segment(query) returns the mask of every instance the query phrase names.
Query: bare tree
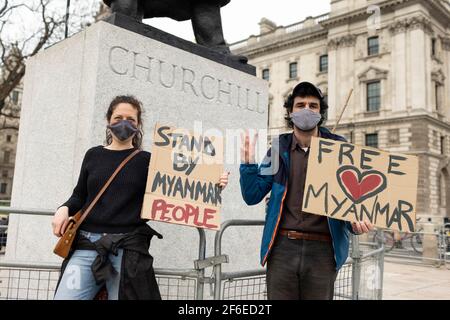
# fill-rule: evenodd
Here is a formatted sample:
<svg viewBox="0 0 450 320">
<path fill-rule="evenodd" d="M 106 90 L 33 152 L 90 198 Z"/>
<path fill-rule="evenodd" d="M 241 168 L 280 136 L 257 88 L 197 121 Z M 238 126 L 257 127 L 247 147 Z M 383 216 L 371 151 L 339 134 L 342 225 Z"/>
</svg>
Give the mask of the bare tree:
<svg viewBox="0 0 450 320">
<path fill-rule="evenodd" d="M 20 108 L 10 102 L 9 98 L 12 92 L 21 82 L 26 70 L 25 61 L 47 47 L 64 39 L 66 23 L 66 1 L 56 0 L 0 0 L 0 130 L 9 129 L 18 129 L 18 121 L 20 114 Z M 72 1 L 69 24 L 70 34 L 74 34 L 93 22 L 99 6 L 99 0 L 81 1 Z"/>
</svg>

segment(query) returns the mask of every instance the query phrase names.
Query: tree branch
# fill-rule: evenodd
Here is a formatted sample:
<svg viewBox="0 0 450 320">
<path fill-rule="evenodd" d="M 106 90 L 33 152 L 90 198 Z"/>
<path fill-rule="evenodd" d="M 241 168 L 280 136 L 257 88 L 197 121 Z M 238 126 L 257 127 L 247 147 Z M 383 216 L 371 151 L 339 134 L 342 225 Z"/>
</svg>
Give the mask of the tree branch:
<svg viewBox="0 0 450 320">
<path fill-rule="evenodd" d="M 30 0 L 25 3 L 11 5 L 11 1 L 6 0 L 0 4 L 0 116 L 16 120 L 19 119 L 19 115 L 7 111 L 8 106 L 6 102 L 11 93 L 20 83 L 24 76 L 26 67 L 25 64 L 26 59 L 35 55 L 46 47 L 64 38 L 64 31 L 60 27 L 64 25 L 65 21 L 65 12 L 52 10 L 54 4 L 61 4 L 56 0 Z M 25 26 L 23 39 L 15 39 L 12 43 L 8 37 L 3 36 L 5 31 L 8 36 L 8 31 L 20 19 L 13 19 L 18 15 L 20 17 L 25 16 L 21 10 L 25 10 L 34 14 L 39 21 L 39 24 L 37 28 Z M 71 29 L 78 31 L 83 28 L 83 22 L 94 16 L 93 7 L 91 5 L 91 13 L 84 14 L 83 10 L 88 7 L 87 1 L 79 5 L 76 10 L 80 10 L 78 17 L 74 12 L 72 21 L 74 22 Z M 6 127 L 14 129 L 16 127 L 6 126 L 5 121 L 2 128 L 0 119 L 0 130 Z"/>
</svg>

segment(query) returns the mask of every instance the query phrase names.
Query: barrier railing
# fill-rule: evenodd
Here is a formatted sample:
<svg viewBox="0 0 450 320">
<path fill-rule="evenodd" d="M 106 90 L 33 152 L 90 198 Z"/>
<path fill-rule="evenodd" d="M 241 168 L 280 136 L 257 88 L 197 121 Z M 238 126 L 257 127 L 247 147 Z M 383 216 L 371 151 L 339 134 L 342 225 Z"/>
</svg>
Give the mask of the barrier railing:
<svg viewBox="0 0 450 320">
<path fill-rule="evenodd" d="M 37 300 L 40 296 L 34 294 L 43 291 L 41 284 L 47 282 L 44 288 L 47 288 L 47 298 L 53 297 L 54 292 L 59 274 L 60 265 L 45 264 L 41 265 L 10 262 L 0 260 L 0 299 L 26 299 L 30 297 Z M 178 269 L 162 269 L 154 268 L 162 297 L 166 299 L 203 300 L 205 277 L 205 272 L 204 268 L 198 268 L 194 265 L 193 269 L 182 270 Z M 52 216 L 55 211 L 47 210 L 23 209 L 4 207 L 0 207 L 0 213 L 29 215 L 38 216 Z M 198 261 L 202 261 L 205 259 L 206 247 L 206 235 L 203 229 L 197 228 L 199 236 L 198 255 Z M 56 282 L 53 283 L 55 279 L 47 277 L 48 275 L 56 276 Z"/>
<path fill-rule="evenodd" d="M 360 250 L 357 236 L 352 236 L 350 257 L 339 271 L 335 284 L 335 290 L 334 299 L 351 299 L 355 300 L 362 299 L 382 299 L 383 257 L 384 247 L 377 244 L 372 244 L 375 249 L 368 252 L 364 252 Z M 220 231 L 216 232 L 214 256 L 222 261 L 214 265 L 214 280 L 215 284 L 214 299 L 218 300 L 239 299 L 250 299 L 254 300 L 267 299 L 267 293 L 265 279 L 266 269 L 251 270 L 235 272 L 222 272 L 222 264 L 229 262 L 229 257 L 222 254 L 222 241 L 224 232 L 231 227 L 258 226 L 264 226 L 264 220 L 230 220 L 222 223 Z M 362 276 L 364 276 L 364 282 L 360 281 Z"/>
<path fill-rule="evenodd" d="M 0 300 L 49 300 L 53 299 L 60 273 L 60 264 L 41 264 L 15 263 L 0 261 Z M 201 281 L 197 281 L 202 278 L 200 274 L 197 270 L 176 270 L 160 269 L 156 268 L 155 271 L 157 280 L 161 295 L 164 300 L 203 300 L 203 285 Z"/>
<path fill-rule="evenodd" d="M 444 226 L 440 226 L 433 232 L 427 232 L 421 231 L 409 233 L 395 233 L 391 231 L 385 231 L 381 233 L 381 229 L 369 235 L 369 239 L 373 242 L 382 242 L 385 247 L 385 257 L 394 258 L 398 261 L 409 262 L 413 262 L 437 265 L 446 265 L 450 264 L 450 235 L 449 228 Z"/>
<path fill-rule="evenodd" d="M 221 291 L 222 281 L 227 280 L 230 282 L 237 279 L 252 278 L 257 281 L 262 282 L 265 278 L 265 270 L 254 270 L 242 272 L 226 273 L 222 272 L 222 263 L 221 263 L 214 266 L 215 287 L 214 294 L 214 299 L 219 300 L 224 299 L 224 295 Z M 228 256 L 222 256 L 222 240 L 224 232 L 231 226 L 263 226 L 265 221 L 259 220 L 260 221 L 244 220 L 229 220 L 221 223 L 221 229 L 216 233 L 215 240 L 215 248 L 214 255 L 217 257 L 222 257 L 222 261 L 225 263 L 228 262 Z M 254 292 L 253 290 L 251 299 L 255 299 L 254 295 L 266 295 L 266 292 Z M 265 281 L 263 286 L 259 288 L 265 290 Z M 262 274 L 264 277 L 262 280 Z M 239 295 L 240 298 L 243 295 Z"/>
<path fill-rule="evenodd" d="M 351 250 L 350 252 L 352 268 L 352 291 L 351 300 L 382 300 L 384 267 L 384 252 L 385 250 L 383 242 L 373 243 L 366 243 L 362 245 L 359 240 L 358 236 L 351 235 Z"/>
<path fill-rule="evenodd" d="M 164 269 L 156 268 L 155 271 L 162 298 L 167 299 L 200 300 L 204 299 L 205 284 L 209 284 L 214 299 L 223 300 L 232 300 L 245 299 L 260 300 L 267 299 L 267 294 L 265 278 L 265 269 L 248 270 L 233 272 L 222 272 L 222 264 L 229 262 L 228 256 L 222 253 L 223 233 L 231 227 L 247 227 L 264 226 L 264 220 L 230 220 L 223 223 L 220 231 L 215 235 L 214 257 L 206 257 L 206 237 L 203 229 L 197 229 L 199 233 L 199 241 L 198 260 L 194 261 L 194 269 Z M 382 295 L 383 255 L 384 248 L 372 244 L 373 248 L 366 252 L 360 248 L 357 238 L 352 236 L 351 255 L 341 269 L 335 283 L 335 294 L 334 299 L 381 299 Z M 4 261 L 0 260 L 0 300 L 7 299 L 52 299 L 59 275 L 61 265 L 49 264 L 29 264 Z M 53 211 L 30 210 L 0 207 L 0 213 L 11 213 L 31 215 L 53 215 Z M 207 267 L 213 267 L 212 273 L 208 276 L 204 274 Z"/>
</svg>

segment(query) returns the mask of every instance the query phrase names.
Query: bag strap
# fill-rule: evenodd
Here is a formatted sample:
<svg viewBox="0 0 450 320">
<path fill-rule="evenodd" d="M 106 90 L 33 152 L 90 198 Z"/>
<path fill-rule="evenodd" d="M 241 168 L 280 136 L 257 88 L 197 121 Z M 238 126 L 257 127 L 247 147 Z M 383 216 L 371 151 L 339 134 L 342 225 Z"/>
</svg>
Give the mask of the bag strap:
<svg viewBox="0 0 450 320">
<path fill-rule="evenodd" d="M 79 226 L 85 219 L 99 199 L 103 194 L 114 179 L 116 176 L 126 164 L 128 162 L 136 155 L 141 151 L 139 149 L 135 150 L 135 151 L 122 161 L 122 163 L 118 166 L 114 172 L 105 184 L 91 203 L 88 207 L 84 212 L 79 220 L 78 219 L 77 225 Z"/>
</svg>

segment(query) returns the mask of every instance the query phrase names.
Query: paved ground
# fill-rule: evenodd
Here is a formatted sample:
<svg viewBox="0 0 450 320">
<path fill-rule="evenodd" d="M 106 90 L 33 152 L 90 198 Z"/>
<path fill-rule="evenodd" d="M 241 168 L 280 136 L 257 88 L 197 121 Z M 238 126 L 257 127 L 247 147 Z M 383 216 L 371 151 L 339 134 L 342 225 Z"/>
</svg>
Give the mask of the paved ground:
<svg viewBox="0 0 450 320">
<path fill-rule="evenodd" d="M 388 300 L 450 300 L 450 265 L 438 267 L 426 266 L 418 264 L 408 264 L 396 262 L 386 258 L 384 268 L 383 299 Z"/>
</svg>

